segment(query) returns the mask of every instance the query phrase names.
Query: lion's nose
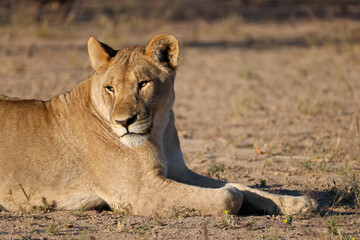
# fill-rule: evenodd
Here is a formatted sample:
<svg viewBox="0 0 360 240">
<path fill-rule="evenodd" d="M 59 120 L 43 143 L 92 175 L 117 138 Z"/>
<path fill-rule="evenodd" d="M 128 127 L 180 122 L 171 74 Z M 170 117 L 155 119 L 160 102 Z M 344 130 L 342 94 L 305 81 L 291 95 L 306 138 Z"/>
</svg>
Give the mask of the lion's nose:
<svg viewBox="0 0 360 240">
<path fill-rule="evenodd" d="M 137 115 L 135 115 L 125 120 L 116 120 L 116 123 L 121 125 L 126 128 L 135 122 L 137 118 Z"/>
</svg>

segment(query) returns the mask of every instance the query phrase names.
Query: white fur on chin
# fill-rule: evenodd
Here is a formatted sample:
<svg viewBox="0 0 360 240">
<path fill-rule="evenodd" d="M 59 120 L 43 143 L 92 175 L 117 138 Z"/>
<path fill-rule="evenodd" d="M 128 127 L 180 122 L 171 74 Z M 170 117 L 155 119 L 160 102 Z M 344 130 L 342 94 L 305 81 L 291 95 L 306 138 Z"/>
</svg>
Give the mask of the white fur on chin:
<svg viewBox="0 0 360 240">
<path fill-rule="evenodd" d="M 139 145 L 145 141 L 148 137 L 148 135 L 140 135 L 128 134 L 120 138 L 120 142 L 126 146 L 130 148 L 135 147 Z"/>
</svg>

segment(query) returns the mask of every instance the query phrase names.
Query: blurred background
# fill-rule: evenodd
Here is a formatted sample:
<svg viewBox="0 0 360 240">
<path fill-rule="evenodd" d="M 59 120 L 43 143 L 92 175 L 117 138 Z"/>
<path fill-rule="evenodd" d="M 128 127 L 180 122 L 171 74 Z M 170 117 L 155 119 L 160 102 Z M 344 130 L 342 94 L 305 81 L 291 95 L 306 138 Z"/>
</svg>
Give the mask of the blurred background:
<svg viewBox="0 0 360 240">
<path fill-rule="evenodd" d="M 163 0 L 155 0 L 151 1 L 141 0 L 134 1 L 128 0 L 123 0 L 119 1 L 113 0 L 100 1 L 92 0 L 1 0 L 1 9 L 0 20 L 2 24 L 18 23 L 23 22 L 31 23 L 40 22 L 47 20 L 53 23 L 73 22 L 90 22 L 105 16 L 110 18 L 115 22 L 138 19 L 153 21 L 182 21 L 205 20 L 211 22 L 226 18 L 230 15 L 239 15 L 243 20 L 255 22 L 272 20 L 281 21 L 285 21 L 309 18 L 319 18 L 326 19 L 343 17 L 357 19 L 360 15 L 360 3 L 356 0 L 247 0 L 229 0 L 225 1 L 217 0 L 200 0 L 196 1 L 186 0 L 177 1 Z"/>
<path fill-rule="evenodd" d="M 200 0 L 196 1 L 188 0 L 175 1 L 165 0 L 155 0 L 151 1 L 141 0 L 134 1 L 128 0 L 109 0 L 103 1 L 87 0 L 0 0 L 0 25 L 12 28 L 21 27 L 30 30 L 35 27 L 39 37 L 49 37 L 79 31 L 85 26 L 91 25 L 94 32 L 113 41 L 112 38 L 120 39 L 121 32 L 128 30 L 135 32 L 149 32 L 169 30 L 175 31 L 181 35 L 186 35 L 186 41 L 190 37 L 195 40 L 202 35 L 201 31 L 204 24 L 220 24 L 223 30 L 222 35 L 229 34 L 234 38 L 244 37 L 243 26 L 249 23 L 267 23 L 272 22 L 290 24 L 295 28 L 298 21 L 312 21 L 342 19 L 360 19 L 360 2 L 356 0 L 229 0 L 225 1 L 217 0 Z M 182 25 L 181 29 L 174 27 L 169 29 L 165 26 L 170 23 Z M 221 36 L 225 41 L 230 36 Z"/>
</svg>

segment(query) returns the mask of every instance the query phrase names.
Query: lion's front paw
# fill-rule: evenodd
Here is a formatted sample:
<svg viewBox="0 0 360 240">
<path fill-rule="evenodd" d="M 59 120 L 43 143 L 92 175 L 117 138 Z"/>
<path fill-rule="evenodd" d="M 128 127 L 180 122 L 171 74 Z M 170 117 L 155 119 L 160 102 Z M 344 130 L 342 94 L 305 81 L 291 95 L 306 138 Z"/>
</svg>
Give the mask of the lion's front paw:
<svg viewBox="0 0 360 240">
<path fill-rule="evenodd" d="M 226 210 L 231 214 L 238 214 L 239 211 L 242 205 L 243 199 L 243 193 L 236 188 L 234 187 L 226 187 L 218 189 L 219 193 L 217 200 L 216 215 L 220 215 L 223 214 L 223 211 Z"/>
<path fill-rule="evenodd" d="M 277 210 L 279 214 L 289 215 L 304 214 L 314 211 L 315 211 L 318 205 L 316 201 L 315 200 L 305 196 L 300 196 L 296 197 L 290 196 L 281 196 L 279 200 L 278 208 Z"/>
</svg>

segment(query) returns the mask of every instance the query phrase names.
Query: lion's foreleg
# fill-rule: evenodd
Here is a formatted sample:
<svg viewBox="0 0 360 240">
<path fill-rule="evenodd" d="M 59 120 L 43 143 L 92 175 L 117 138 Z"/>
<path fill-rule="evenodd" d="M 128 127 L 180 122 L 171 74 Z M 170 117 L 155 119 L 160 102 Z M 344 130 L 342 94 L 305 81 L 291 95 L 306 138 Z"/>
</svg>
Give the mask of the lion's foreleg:
<svg viewBox="0 0 360 240">
<path fill-rule="evenodd" d="M 131 203 L 133 212 L 140 215 L 151 215 L 155 214 L 162 215 L 168 215 L 179 209 L 184 209 L 195 210 L 206 215 L 220 215 L 224 210 L 228 210 L 231 214 L 237 214 L 241 207 L 243 197 L 241 192 L 232 186 L 214 189 L 193 186 L 177 182 L 158 175 L 156 175 L 143 181 L 139 192 L 137 192 L 137 198 L 129 201 Z"/>
</svg>

